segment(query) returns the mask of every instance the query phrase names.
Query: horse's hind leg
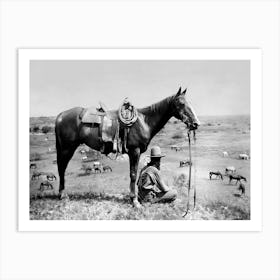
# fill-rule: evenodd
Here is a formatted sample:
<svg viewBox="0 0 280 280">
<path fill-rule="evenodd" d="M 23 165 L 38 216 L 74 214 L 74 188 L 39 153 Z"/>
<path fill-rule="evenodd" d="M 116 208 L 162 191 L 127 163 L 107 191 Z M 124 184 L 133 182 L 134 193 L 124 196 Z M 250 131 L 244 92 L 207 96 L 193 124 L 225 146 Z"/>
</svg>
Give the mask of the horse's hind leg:
<svg viewBox="0 0 280 280">
<path fill-rule="evenodd" d="M 63 193 L 65 186 L 65 172 L 66 168 L 76 149 L 78 145 L 77 145 L 66 148 L 58 147 L 57 148 L 57 159 L 58 171 L 60 179 L 59 184 L 59 195 L 61 199 L 63 197 Z"/>
</svg>

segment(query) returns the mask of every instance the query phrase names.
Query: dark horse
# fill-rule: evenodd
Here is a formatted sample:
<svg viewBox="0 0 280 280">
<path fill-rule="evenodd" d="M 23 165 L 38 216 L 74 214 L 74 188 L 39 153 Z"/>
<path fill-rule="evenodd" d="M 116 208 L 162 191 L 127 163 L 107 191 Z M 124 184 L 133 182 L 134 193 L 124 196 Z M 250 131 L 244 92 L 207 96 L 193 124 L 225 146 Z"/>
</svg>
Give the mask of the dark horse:
<svg viewBox="0 0 280 280">
<path fill-rule="evenodd" d="M 140 155 L 146 151 L 151 140 L 164 126 L 171 117 L 175 117 L 185 123 L 190 131 L 197 129 L 200 123 L 191 105 L 186 101 L 185 96 L 186 90 L 181 91 L 181 87 L 176 94 L 166 98 L 159 102 L 147 107 L 138 110 L 138 119 L 131 127 L 128 133 L 126 147 L 127 147 L 130 164 L 130 197 L 135 207 L 140 207 L 137 195 L 137 187 L 135 186 Z M 77 107 L 60 113 L 57 117 L 55 127 L 56 139 L 57 159 L 58 171 L 60 179 L 59 188 L 60 197 L 62 197 L 65 183 L 64 177 L 66 168 L 75 151 L 79 145 L 83 143 L 95 150 L 100 151 L 103 145 L 99 140 L 97 127 L 87 126 L 81 122 L 80 115 L 84 108 Z M 107 154 L 113 151 L 112 145 L 107 147 L 103 153 Z M 118 110 L 113 111 L 107 111 L 112 115 L 117 116 Z"/>
<path fill-rule="evenodd" d="M 209 173 L 209 177 L 211 181 L 213 175 L 215 175 L 215 177 L 216 179 L 220 177 L 223 181 L 223 176 L 221 172 L 219 171 L 215 171 L 217 172 L 210 171 Z"/>
<path fill-rule="evenodd" d="M 240 184 L 241 180 L 244 180 L 246 182 L 247 182 L 246 178 L 244 176 L 238 175 L 234 175 L 230 174 L 229 177 L 229 184 L 230 184 L 232 180 L 236 180 L 236 185 L 238 181 Z"/>
</svg>

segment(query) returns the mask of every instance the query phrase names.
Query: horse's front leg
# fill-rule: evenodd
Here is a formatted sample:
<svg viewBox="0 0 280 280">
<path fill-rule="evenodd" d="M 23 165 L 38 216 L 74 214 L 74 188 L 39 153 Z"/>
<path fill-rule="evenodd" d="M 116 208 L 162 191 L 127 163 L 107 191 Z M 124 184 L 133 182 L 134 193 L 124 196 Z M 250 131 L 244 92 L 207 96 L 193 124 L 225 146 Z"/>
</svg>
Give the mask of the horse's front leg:
<svg viewBox="0 0 280 280">
<path fill-rule="evenodd" d="M 140 155 L 140 148 L 134 148 L 136 149 L 129 150 L 128 155 L 129 153 L 130 167 L 130 197 L 134 206 L 134 207 L 139 208 L 141 207 L 140 203 L 138 201 L 138 191 L 136 183 L 137 173 L 138 166 Z"/>
</svg>

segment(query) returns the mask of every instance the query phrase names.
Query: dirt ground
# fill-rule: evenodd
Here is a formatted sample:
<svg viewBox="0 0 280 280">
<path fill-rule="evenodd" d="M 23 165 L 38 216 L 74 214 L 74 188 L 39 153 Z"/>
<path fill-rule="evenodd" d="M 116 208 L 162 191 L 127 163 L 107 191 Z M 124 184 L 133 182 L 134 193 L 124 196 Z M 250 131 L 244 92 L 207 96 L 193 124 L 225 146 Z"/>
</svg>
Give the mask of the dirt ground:
<svg viewBox="0 0 280 280">
<path fill-rule="evenodd" d="M 250 219 L 250 160 L 241 160 L 237 158 L 240 153 L 250 154 L 250 116 L 233 116 L 229 117 L 207 117 L 201 118 L 202 124 L 198 129 L 196 143 L 192 142 L 193 167 L 192 172 L 192 187 L 190 197 L 191 205 L 193 201 L 193 191 L 195 185 L 197 193 L 196 207 L 184 218 L 182 216 L 186 210 L 187 196 L 188 167 L 179 167 L 180 160 L 188 159 L 188 148 L 185 125 L 172 118 L 152 141 L 147 152 L 141 157 L 140 167 L 144 165 L 145 156 L 149 154 L 151 145 L 159 145 L 166 157 L 162 159 L 161 172 L 168 185 L 173 186 L 178 192 L 178 199 L 171 204 L 144 204 L 142 209 L 138 210 L 132 207 L 129 202 L 129 167 L 127 158 L 120 160 L 112 160 L 104 156 L 101 161 L 105 164 L 110 165 L 113 171 L 99 174 L 91 172 L 88 176 L 81 168 L 82 164 L 81 155 L 77 150 L 69 164 L 66 173 L 66 191 L 69 197 L 59 201 L 57 197 L 58 189 L 58 180 L 53 182 L 54 189 L 39 191 L 40 184 L 45 178 L 37 180 L 30 180 L 30 219 L 126 219 L 206 219 L 210 220 L 217 219 L 223 220 L 244 219 Z M 46 135 L 40 134 L 30 134 L 30 157 L 34 158 L 37 154 L 38 160 L 34 161 L 37 165 L 36 171 L 53 172 L 58 179 L 57 166 L 52 161 L 56 159 L 55 142 L 55 134 Z M 240 196 L 236 183 L 229 184 L 228 176 L 223 181 L 219 179 L 209 180 L 209 171 L 221 171 L 224 175 L 226 166 L 235 166 L 237 174 L 243 175 L 247 178 L 245 195 Z M 175 144 L 183 149 L 177 152 L 170 149 Z M 228 151 L 229 157 L 223 157 L 223 151 Z M 31 178 L 33 170 L 29 172 Z"/>
</svg>

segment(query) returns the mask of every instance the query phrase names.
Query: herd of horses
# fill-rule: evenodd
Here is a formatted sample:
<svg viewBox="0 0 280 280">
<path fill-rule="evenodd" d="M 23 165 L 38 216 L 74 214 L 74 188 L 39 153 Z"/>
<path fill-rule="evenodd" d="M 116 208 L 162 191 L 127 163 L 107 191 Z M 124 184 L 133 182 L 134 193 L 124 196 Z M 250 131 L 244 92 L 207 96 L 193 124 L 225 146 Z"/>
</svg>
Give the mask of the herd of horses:
<svg viewBox="0 0 280 280">
<path fill-rule="evenodd" d="M 56 180 L 57 180 L 56 176 L 51 172 L 36 171 L 38 167 L 36 163 L 30 163 L 30 170 L 32 171 L 31 175 L 31 179 L 32 181 L 36 180 L 43 179 L 43 181 L 40 181 L 39 191 L 50 190 L 54 190 L 53 185 L 52 183 Z M 88 158 L 94 163 L 92 165 L 88 164 L 82 164 L 81 170 L 85 170 L 85 175 L 89 175 L 92 172 L 97 173 L 108 172 L 112 172 L 112 168 L 108 165 L 105 165 L 99 161 Z M 86 152 L 84 153 L 82 150 L 81 154 L 85 154 Z M 54 160 L 53 163 L 56 163 L 56 160 Z"/>
<path fill-rule="evenodd" d="M 240 190 L 242 195 L 246 194 L 245 193 L 245 184 L 241 181 L 247 182 L 247 181 L 246 177 L 243 176 L 238 174 L 234 174 L 236 171 L 234 167 L 227 167 L 225 170 L 225 174 L 223 174 L 219 171 L 210 171 L 209 174 L 209 179 L 212 180 L 212 177 L 215 176 L 215 179 L 219 179 L 219 177 L 222 181 L 226 175 L 229 179 L 229 183 L 230 185 L 232 181 L 236 181 L 236 186 L 238 182 L 239 183 L 238 190 Z"/>
</svg>

